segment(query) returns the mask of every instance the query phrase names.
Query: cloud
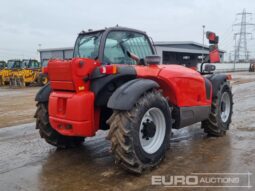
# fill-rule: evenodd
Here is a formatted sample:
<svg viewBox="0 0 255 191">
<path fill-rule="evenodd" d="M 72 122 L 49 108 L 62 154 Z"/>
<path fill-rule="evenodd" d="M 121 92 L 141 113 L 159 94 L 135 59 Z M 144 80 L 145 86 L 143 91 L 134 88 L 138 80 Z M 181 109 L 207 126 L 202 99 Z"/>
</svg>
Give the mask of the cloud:
<svg viewBox="0 0 255 191">
<path fill-rule="evenodd" d="M 20 1 L 18 0 L 0 1 L 1 10 L 0 15 L 0 59 L 8 59 L 13 57 L 17 57 L 21 54 L 26 55 L 23 57 L 38 57 L 37 52 L 38 44 L 42 44 L 42 48 L 60 47 L 73 46 L 77 34 L 84 29 L 98 29 L 111 26 L 120 25 L 139 29 L 147 32 L 155 41 L 160 40 L 178 41 L 187 40 L 202 42 L 202 25 L 206 25 L 206 29 L 215 31 L 220 35 L 222 42 L 222 46 L 230 50 L 233 48 L 233 36 L 232 25 L 235 20 L 235 14 L 245 8 L 249 11 L 255 11 L 250 9 L 255 7 L 255 0 L 216 0 L 212 1 L 196 0 L 184 0 L 172 1 L 166 0 L 150 1 L 142 0 L 138 1 L 124 0 L 96 0 L 92 1 L 84 0 L 78 0 L 74 1 L 68 0 L 26 0 Z M 2 51 L 4 49 L 13 50 L 7 54 Z M 255 43 L 249 43 L 252 47 Z"/>
</svg>

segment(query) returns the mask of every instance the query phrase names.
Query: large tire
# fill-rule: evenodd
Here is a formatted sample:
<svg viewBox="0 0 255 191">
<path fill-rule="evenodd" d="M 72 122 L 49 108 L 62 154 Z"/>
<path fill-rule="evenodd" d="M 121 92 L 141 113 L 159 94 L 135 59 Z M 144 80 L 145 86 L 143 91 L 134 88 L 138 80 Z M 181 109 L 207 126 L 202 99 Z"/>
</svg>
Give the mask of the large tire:
<svg viewBox="0 0 255 191">
<path fill-rule="evenodd" d="M 48 109 L 48 104 L 47 102 L 45 103 L 38 103 L 37 106 L 37 110 L 35 114 L 36 122 L 36 129 L 39 129 L 39 132 L 42 138 L 44 138 L 46 142 L 50 144 L 59 148 L 65 149 L 66 148 L 75 147 L 81 145 L 84 141 L 84 137 L 78 137 L 66 136 L 62 135 L 52 128 L 49 122 Z"/>
<path fill-rule="evenodd" d="M 221 137 L 219 136 L 224 136 L 229 128 L 230 122 L 231 124 L 231 119 L 233 111 L 233 95 L 231 91 L 231 88 L 228 81 L 223 81 L 215 97 L 213 98 L 211 108 L 211 112 L 208 119 L 202 122 L 202 127 L 207 134 L 209 135 L 216 136 Z"/>
<path fill-rule="evenodd" d="M 39 74 L 37 81 L 37 84 L 38 82 L 39 86 L 43 86 L 47 84 L 48 82 L 48 76 L 45 74 Z"/>
<path fill-rule="evenodd" d="M 0 76 L 0 86 L 3 86 L 4 84 L 4 82 L 2 76 Z"/>
<path fill-rule="evenodd" d="M 17 86 L 20 87 L 26 87 L 26 84 L 23 77 L 17 77 L 15 78 Z"/>
<path fill-rule="evenodd" d="M 15 84 L 15 78 L 14 77 L 10 77 L 9 84 L 10 87 L 15 87 L 16 85 L 15 86 L 16 82 Z"/>
<path fill-rule="evenodd" d="M 157 91 L 153 90 L 143 95 L 130 111 L 114 111 L 112 115 L 107 122 L 110 126 L 110 130 L 107 139 L 110 139 L 112 144 L 112 152 L 115 158 L 116 163 L 125 169 L 133 173 L 140 174 L 145 170 L 151 169 L 157 165 L 163 160 L 166 151 L 169 147 L 170 143 L 171 121 L 171 112 L 165 98 Z M 151 140 L 158 140 L 150 147 L 145 145 Z M 148 121 L 145 117 L 152 119 Z M 150 126 L 149 124 L 155 124 Z M 143 141 L 144 145 L 141 145 Z"/>
</svg>

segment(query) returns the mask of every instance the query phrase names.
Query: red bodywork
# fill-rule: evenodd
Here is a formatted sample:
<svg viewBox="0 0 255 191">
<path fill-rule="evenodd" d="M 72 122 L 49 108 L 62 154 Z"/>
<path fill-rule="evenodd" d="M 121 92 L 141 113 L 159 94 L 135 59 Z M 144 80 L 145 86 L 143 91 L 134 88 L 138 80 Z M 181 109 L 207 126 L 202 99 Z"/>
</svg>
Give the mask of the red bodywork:
<svg viewBox="0 0 255 191">
<path fill-rule="evenodd" d="M 93 92 L 89 91 L 90 81 L 84 82 L 84 77 L 88 76 L 95 68 L 99 66 L 99 65 L 96 61 L 88 59 L 82 59 L 76 58 L 78 59 L 67 60 L 69 61 L 61 60 L 51 60 L 48 65 L 48 73 L 50 77 L 51 83 L 51 87 L 54 91 L 50 94 L 49 105 L 49 114 L 50 122 L 53 128 L 59 132 L 64 135 L 75 136 L 94 136 L 99 127 L 99 118 L 100 110 L 94 107 L 94 101 L 95 97 Z"/>
<path fill-rule="evenodd" d="M 216 34 L 212 32 L 208 32 L 207 35 L 207 39 L 208 37 L 209 41 L 215 41 L 216 37 Z"/>
<path fill-rule="evenodd" d="M 220 61 L 220 57 L 219 50 L 217 49 L 210 51 L 209 58 L 211 63 L 219 63 Z"/>
<path fill-rule="evenodd" d="M 207 39 L 208 39 L 210 44 L 213 44 L 211 45 L 210 46 L 210 52 L 209 57 L 210 63 L 215 63 L 220 62 L 220 56 L 218 48 L 218 43 L 219 37 L 217 36 L 216 35 L 214 32 L 209 32 L 209 30 L 206 34 Z"/>
<path fill-rule="evenodd" d="M 203 77 L 198 72 L 180 65 L 153 65 L 149 66 L 135 66 L 137 73 L 138 78 L 145 78 L 152 79 L 159 83 L 160 86 L 163 91 L 164 96 L 168 98 L 171 104 L 179 107 L 202 106 L 211 105 L 211 99 L 207 100 L 206 97 L 205 82 Z"/>
<path fill-rule="evenodd" d="M 82 136 L 86 137 L 90 136 L 94 136 L 99 127 L 100 109 L 94 106 L 95 95 L 90 89 L 90 79 L 85 83 L 84 78 L 90 74 L 95 68 L 100 66 L 100 64 L 93 60 L 76 58 L 68 61 L 60 60 L 53 60 L 48 63 L 48 72 L 51 82 L 51 87 L 53 91 L 50 96 L 49 103 L 49 116 L 52 127 L 61 134 L 69 136 Z M 149 66 L 133 66 L 135 69 L 137 74 L 137 78 L 145 78 L 155 80 L 163 91 L 164 96 L 167 97 L 170 103 L 176 106 L 182 107 L 201 106 L 207 106 L 211 105 L 211 95 L 210 99 L 206 99 L 205 81 L 203 77 L 196 71 L 179 65 L 151 65 Z"/>
</svg>

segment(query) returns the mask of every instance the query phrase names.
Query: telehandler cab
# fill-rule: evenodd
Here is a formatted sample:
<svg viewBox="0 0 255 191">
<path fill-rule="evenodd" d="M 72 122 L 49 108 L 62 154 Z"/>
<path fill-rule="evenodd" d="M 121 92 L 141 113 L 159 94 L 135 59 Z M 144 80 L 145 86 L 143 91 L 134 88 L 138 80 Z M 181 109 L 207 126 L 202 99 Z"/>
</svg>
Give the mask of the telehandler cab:
<svg viewBox="0 0 255 191">
<path fill-rule="evenodd" d="M 82 144 L 85 137 L 93 137 L 98 130 L 110 130 L 107 137 L 112 143 L 112 152 L 117 164 L 134 173 L 140 174 L 145 170 L 150 169 L 160 163 L 164 157 L 166 151 L 169 147 L 171 130 L 188 126 L 201 121 L 201 126 L 207 134 L 215 136 L 223 136 L 229 128 L 231 121 L 233 100 L 228 76 L 224 74 L 213 74 L 214 64 L 202 64 L 200 72 L 178 65 L 166 65 L 160 64 L 160 57 L 156 55 L 153 45 L 145 32 L 127 28 L 114 27 L 101 30 L 80 33 L 75 43 L 73 60 L 50 60 L 47 69 L 50 82 L 39 91 L 36 97 L 37 109 L 35 116 L 37 120 L 36 127 L 42 136 L 48 143 L 60 148 L 72 147 Z M 211 63 L 219 61 L 219 54 L 217 46 L 218 38 L 215 34 L 210 32 L 206 35 L 212 44 L 209 58 Z"/>
<path fill-rule="evenodd" d="M 0 61 L 0 70 L 4 69 L 6 66 L 6 62 L 4 61 Z"/>
</svg>

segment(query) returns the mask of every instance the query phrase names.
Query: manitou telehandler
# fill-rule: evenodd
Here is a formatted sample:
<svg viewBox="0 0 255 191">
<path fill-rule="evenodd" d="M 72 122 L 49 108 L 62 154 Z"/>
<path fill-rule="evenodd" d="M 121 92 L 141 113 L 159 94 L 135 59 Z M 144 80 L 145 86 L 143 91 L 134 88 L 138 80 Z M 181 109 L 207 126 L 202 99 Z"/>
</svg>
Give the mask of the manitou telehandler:
<svg viewBox="0 0 255 191">
<path fill-rule="evenodd" d="M 146 33 L 133 29 L 116 27 L 100 30 L 80 33 L 75 43 L 73 60 L 50 60 L 47 69 L 50 82 L 39 91 L 36 97 L 37 109 L 35 116 L 37 120 L 36 127 L 42 136 L 48 143 L 60 148 L 65 148 L 79 145 L 83 143 L 85 137 L 93 137 L 98 130 L 110 130 L 107 137 L 112 143 L 112 152 L 117 164 L 134 173 L 141 173 L 145 170 L 150 169 L 160 163 L 164 157 L 166 151 L 169 147 L 170 137 L 172 128 L 177 129 L 199 122 L 206 133 L 215 136 L 224 136 L 231 122 L 233 100 L 228 76 L 224 74 L 213 74 L 214 64 L 202 64 L 200 72 L 178 65 L 160 65 L 160 57 L 156 55 L 153 45 Z M 219 63 L 218 38 L 214 33 L 208 32 L 207 36 L 211 43 L 209 61 Z"/>
</svg>

